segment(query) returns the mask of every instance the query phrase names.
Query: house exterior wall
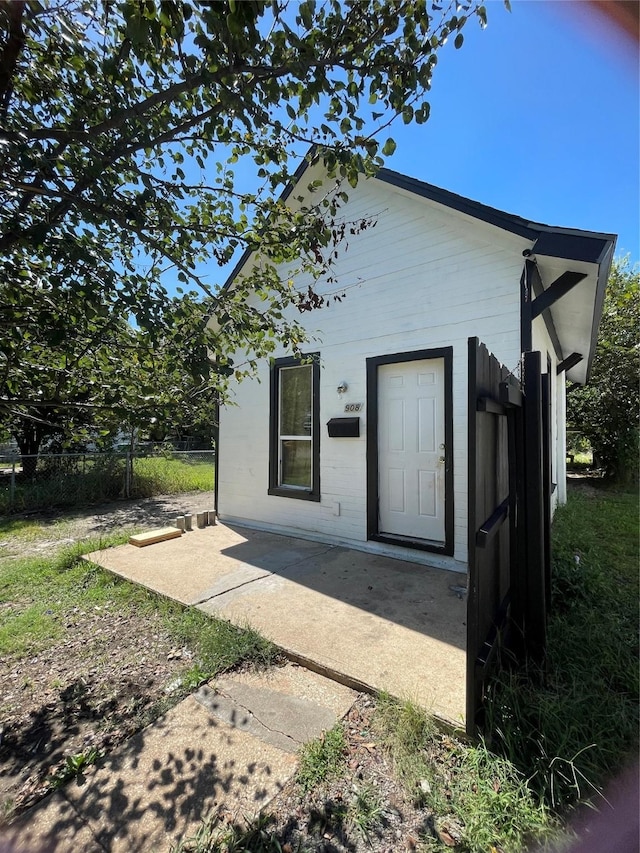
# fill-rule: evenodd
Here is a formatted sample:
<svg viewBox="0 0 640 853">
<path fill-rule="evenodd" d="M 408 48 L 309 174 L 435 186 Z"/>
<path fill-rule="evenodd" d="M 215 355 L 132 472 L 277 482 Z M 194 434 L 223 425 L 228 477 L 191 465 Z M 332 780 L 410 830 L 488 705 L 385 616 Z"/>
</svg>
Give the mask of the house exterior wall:
<svg viewBox="0 0 640 853">
<path fill-rule="evenodd" d="M 233 389 L 234 405 L 223 408 L 220 419 L 219 511 L 222 518 L 361 547 L 367 544 L 366 497 L 366 358 L 443 347 L 453 347 L 453 438 L 455 546 L 453 559 L 415 551 L 415 561 L 464 569 L 467 558 L 467 338 L 477 335 L 504 364 L 515 370 L 520 359 L 520 305 L 519 282 L 522 269 L 522 239 L 375 180 L 361 181 L 341 214 L 348 220 L 375 216 L 377 225 L 347 239 L 349 244 L 341 249 L 333 273 L 338 283 L 324 286 L 324 293 L 345 293 L 345 299 L 299 317 L 311 338 L 308 351 L 320 352 L 320 503 L 267 495 L 269 470 L 269 364 L 262 365 L 256 380 L 245 380 Z M 343 415 L 347 403 L 362 403 L 360 439 L 329 439 L 325 422 Z M 348 392 L 339 395 L 336 387 L 345 380 Z"/>
</svg>

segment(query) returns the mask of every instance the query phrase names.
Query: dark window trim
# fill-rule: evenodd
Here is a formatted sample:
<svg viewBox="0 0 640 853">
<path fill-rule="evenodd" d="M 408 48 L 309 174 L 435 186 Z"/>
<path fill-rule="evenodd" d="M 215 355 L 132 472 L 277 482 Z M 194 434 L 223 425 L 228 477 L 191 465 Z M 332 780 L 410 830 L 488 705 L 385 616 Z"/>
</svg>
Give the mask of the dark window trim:
<svg viewBox="0 0 640 853">
<path fill-rule="evenodd" d="M 320 421 L 319 388 L 320 374 L 319 353 L 304 354 L 302 358 L 288 357 L 275 359 L 271 365 L 270 378 L 269 446 L 269 495 L 316 502 L 320 502 Z M 280 383 L 280 372 L 282 368 L 304 365 L 310 361 L 312 369 L 312 490 L 300 489 L 278 485 L 278 407 Z"/>
<path fill-rule="evenodd" d="M 367 358 L 367 538 L 371 540 L 450 556 L 454 555 L 454 503 L 453 480 L 453 404 L 452 383 L 453 347 L 441 347 Z M 394 536 L 379 533 L 378 506 L 379 502 L 378 477 L 378 367 L 387 364 L 431 359 L 442 358 L 444 362 L 445 471 L 445 541 L 443 545 L 401 536 Z"/>
</svg>

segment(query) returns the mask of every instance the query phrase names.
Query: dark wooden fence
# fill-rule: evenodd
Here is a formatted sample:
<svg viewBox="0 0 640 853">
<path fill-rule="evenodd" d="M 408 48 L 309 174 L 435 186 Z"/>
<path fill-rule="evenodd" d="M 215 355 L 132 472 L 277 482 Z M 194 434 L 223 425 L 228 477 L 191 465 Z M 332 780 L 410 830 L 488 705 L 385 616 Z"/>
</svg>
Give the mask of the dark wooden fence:
<svg viewBox="0 0 640 853">
<path fill-rule="evenodd" d="M 550 569 L 550 468 L 548 379 L 541 374 L 540 353 L 525 353 L 521 380 L 510 374 L 477 338 L 469 338 L 468 426 L 469 526 L 468 530 L 469 564 L 467 636 L 467 731 L 472 735 L 483 722 L 483 702 L 486 683 L 499 658 L 498 651 L 507 647 L 516 657 L 540 660 L 544 654 Z"/>
</svg>

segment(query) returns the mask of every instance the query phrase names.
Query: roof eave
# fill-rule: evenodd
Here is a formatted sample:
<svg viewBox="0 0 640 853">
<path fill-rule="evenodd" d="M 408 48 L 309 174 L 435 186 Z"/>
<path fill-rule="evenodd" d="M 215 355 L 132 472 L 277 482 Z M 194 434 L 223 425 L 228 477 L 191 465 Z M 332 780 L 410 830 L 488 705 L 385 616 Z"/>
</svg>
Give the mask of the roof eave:
<svg viewBox="0 0 640 853">
<path fill-rule="evenodd" d="M 598 263 L 599 269 L 599 273 L 598 277 L 590 344 L 589 357 L 587 367 L 585 385 L 589 380 L 598 341 L 598 334 L 602 313 L 616 242 L 616 235 L 608 235 L 609 239 L 602 253 Z"/>
</svg>

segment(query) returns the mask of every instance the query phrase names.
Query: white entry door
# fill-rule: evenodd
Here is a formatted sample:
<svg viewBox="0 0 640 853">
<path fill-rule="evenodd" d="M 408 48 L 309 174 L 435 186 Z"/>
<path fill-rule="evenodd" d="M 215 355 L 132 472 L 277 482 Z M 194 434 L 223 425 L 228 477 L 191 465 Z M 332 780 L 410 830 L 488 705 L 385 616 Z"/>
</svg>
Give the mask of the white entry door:
<svg viewBox="0 0 640 853">
<path fill-rule="evenodd" d="M 400 362 L 378 366 L 378 413 L 379 533 L 441 543 L 445 543 L 445 477 L 444 358 L 436 358 L 425 360 Z"/>
</svg>

